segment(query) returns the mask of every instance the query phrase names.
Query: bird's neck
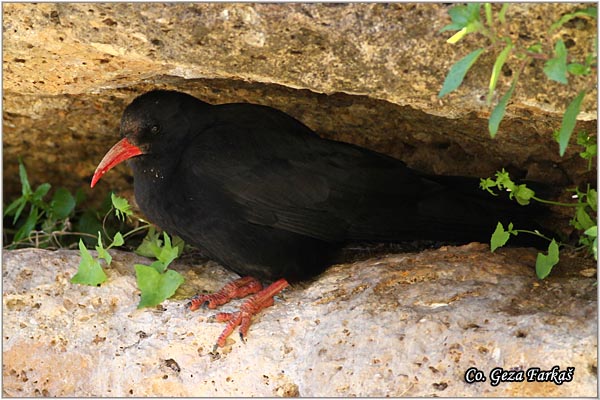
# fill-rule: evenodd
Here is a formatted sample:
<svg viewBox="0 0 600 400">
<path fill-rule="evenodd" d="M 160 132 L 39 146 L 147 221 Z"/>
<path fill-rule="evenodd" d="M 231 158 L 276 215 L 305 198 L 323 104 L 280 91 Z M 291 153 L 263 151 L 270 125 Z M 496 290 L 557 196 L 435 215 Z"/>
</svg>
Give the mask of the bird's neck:
<svg viewBox="0 0 600 400">
<path fill-rule="evenodd" d="M 153 185 L 160 185 L 165 184 L 177 164 L 173 162 L 173 158 L 167 159 L 151 154 L 147 154 L 131 160 L 130 165 L 133 171 L 135 183 L 136 182 Z"/>
</svg>

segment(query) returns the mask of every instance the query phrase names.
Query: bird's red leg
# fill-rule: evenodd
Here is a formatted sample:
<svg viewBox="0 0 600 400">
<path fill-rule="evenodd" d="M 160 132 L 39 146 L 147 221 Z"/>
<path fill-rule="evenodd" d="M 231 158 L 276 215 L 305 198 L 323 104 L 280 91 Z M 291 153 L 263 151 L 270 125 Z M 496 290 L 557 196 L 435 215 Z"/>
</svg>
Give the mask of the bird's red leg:
<svg viewBox="0 0 600 400">
<path fill-rule="evenodd" d="M 196 310 L 202 305 L 206 304 L 208 308 L 213 309 L 228 302 L 233 299 L 241 298 L 258 292 L 262 289 L 262 285 L 257 279 L 250 277 L 243 277 L 227 284 L 217 292 L 210 294 L 194 296 L 186 306 L 192 311 Z"/>
<path fill-rule="evenodd" d="M 218 313 L 209 319 L 220 322 L 227 322 L 226 327 L 218 338 L 213 350 L 214 351 L 219 347 L 224 347 L 226 339 L 239 324 L 240 328 L 240 336 L 243 341 L 247 333 L 251 323 L 251 318 L 263 309 L 273 305 L 274 301 L 273 297 L 290 285 L 285 279 L 281 279 L 261 290 L 249 299 L 242 304 L 239 311 L 231 313 Z M 229 285 L 226 285 L 219 293 L 225 289 Z M 240 280 L 232 282 L 233 283 L 237 282 Z M 200 306 L 198 305 L 194 309 Z"/>
</svg>

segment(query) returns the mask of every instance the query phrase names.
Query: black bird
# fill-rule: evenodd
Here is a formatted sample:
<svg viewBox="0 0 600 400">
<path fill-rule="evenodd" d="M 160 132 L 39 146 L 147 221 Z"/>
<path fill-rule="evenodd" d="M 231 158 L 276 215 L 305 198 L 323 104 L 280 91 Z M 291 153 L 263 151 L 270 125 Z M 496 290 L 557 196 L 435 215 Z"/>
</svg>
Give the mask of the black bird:
<svg viewBox="0 0 600 400">
<path fill-rule="evenodd" d="M 238 274 L 276 282 L 247 303 L 241 313 L 220 319 L 232 319 L 224 335 L 229 334 L 236 324 L 242 323 L 241 332 L 246 334 L 251 315 L 259 309 L 272 304 L 272 296 L 291 282 L 310 278 L 322 272 L 344 244 L 355 241 L 390 242 L 423 239 L 459 242 L 488 241 L 498 221 L 529 222 L 531 216 L 513 202 L 491 196 L 479 189 L 479 178 L 429 175 L 409 168 L 401 161 L 355 145 L 324 139 L 296 119 L 274 108 L 251 104 L 210 105 L 190 95 L 174 91 L 155 90 L 137 97 L 124 111 L 120 129 L 122 140 L 111 148 L 99 165 L 92 180 L 91 187 L 112 167 L 129 158 L 134 175 L 135 197 L 140 208 L 150 221 L 199 248 L 210 257 Z M 192 310 L 206 302 L 212 308 L 234 297 L 256 292 L 262 288 L 255 279 L 244 278 L 225 287 L 220 293 L 193 299 Z M 223 345 L 225 338 L 221 337 L 218 345 Z"/>
</svg>

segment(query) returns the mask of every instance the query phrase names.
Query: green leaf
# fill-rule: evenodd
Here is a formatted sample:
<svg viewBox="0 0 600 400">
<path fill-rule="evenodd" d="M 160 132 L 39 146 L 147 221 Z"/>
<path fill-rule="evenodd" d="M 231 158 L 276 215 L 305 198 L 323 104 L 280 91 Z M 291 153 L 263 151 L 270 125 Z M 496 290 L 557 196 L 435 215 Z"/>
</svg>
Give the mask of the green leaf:
<svg viewBox="0 0 600 400">
<path fill-rule="evenodd" d="M 166 232 L 163 232 L 164 244 L 160 251 L 160 253 L 156 255 L 156 258 L 163 263 L 165 267 L 169 265 L 174 259 L 178 257 L 178 248 L 172 246 L 170 238 Z"/>
<path fill-rule="evenodd" d="M 500 171 L 497 171 L 495 175 L 496 175 L 496 180 L 497 184 L 500 189 L 507 189 L 510 191 L 514 191 L 516 187 L 514 183 L 511 179 L 509 174 L 504 168 Z"/>
<path fill-rule="evenodd" d="M 479 15 L 480 5 L 479 3 L 470 3 L 466 5 L 460 5 L 452 7 L 447 13 L 451 16 L 452 23 L 444 27 L 439 31 L 440 33 L 445 31 L 452 30 L 460 30 L 470 24 L 474 22 L 479 21 L 480 17 Z"/>
<path fill-rule="evenodd" d="M 503 3 L 503 4 L 499 12 L 498 19 L 503 25 L 506 21 L 505 20 L 505 16 L 509 6 L 509 3 Z"/>
<path fill-rule="evenodd" d="M 75 199 L 67 189 L 63 188 L 56 189 L 56 191 L 51 202 L 51 214 L 54 219 L 61 220 L 67 218 L 75 208 L 76 203 Z"/>
<path fill-rule="evenodd" d="M 499 128 L 499 125 L 505 113 L 508 102 L 510 99 L 516 86 L 516 80 L 514 80 L 510 88 L 502 97 L 494 108 L 492 112 L 488 121 L 488 129 L 492 138 L 494 138 Z"/>
<path fill-rule="evenodd" d="M 597 237 L 597 225 L 595 225 L 587 229 L 584 233 L 584 234 L 594 238 Z"/>
<path fill-rule="evenodd" d="M 529 52 L 538 53 L 538 54 L 543 53 L 543 48 L 541 43 L 538 42 L 528 47 L 527 49 Z"/>
<path fill-rule="evenodd" d="M 510 194 L 510 198 L 516 198 L 517 202 L 521 205 L 528 205 L 531 199 L 535 196 L 535 192 L 527 187 L 525 184 L 515 186 L 514 190 Z"/>
<path fill-rule="evenodd" d="M 19 157 L 19 173 L 22 189 L 22 194 L 27 197 L 32 193 L 31 187 L 29 183 L 27 174 L 26 169 L 21 159 Z"/>
<path fill-rule="evenodd" d="M 492 235 L 490 243 L 491 251 L 494 252 L 498 248 L 504 246 L 507 242 L 510 236 L 509 232 L 504 230 L 502 223 L 498 222 L 497 226 L 495 230 Z"/>
<path fill-rule="evenodd" d="M 127 199 L 117 196 L 113 193 L 111 193 L 111 200 L 116 212 L 117 218 L 123 221 L 128 217 L 132 215 L 131 207 Z"/>
<path fill-rule="evenodd" d="M 117 246 L 122 246 L 124 243 L 124 239 L 121 233 L 119 232 L 117 232 L 114 237 L 113 240 L 112 245 L 111 243 L 110 247 Z"/>
<path fill-rule="evenodd" d="M 586 200 L 587 203 L 591 208 L 595 213 L 597 210 L 597 191 L 594 189 L 589 189 L 587 193 Z"/>
<path fill-rule="evenodd" d="M 579 63 L 572 63 L 567 65 L 567 70 L 570 74 L 577 75 L 587 75 L 591 73 L 591 68 Z"/>
<path fill-rule="evenodd" d="M 39 185 L 33 194 L 32 193 L 31 199 L 32 203 L 33 203 L 41 207 L 42 207 L 46 205 L 42 202 L 44 196 L 47 194 L 51 187 L 52 186 L 48 183 L 44 183 L 44 184 Z"/>
<path fill-rule="evenodd" d="M 592 166 L 592 161 L 597 155 L 597 139 L 595 135 L 590 135 L 584 131 L 580 131 L 577 137 L 577 144 L 584 147 L 584 150 L 579 153 L 580 157 L 584 159 L 588 160 L 588 170 L 591 170 Z"/>
<path fill-rule="evenodd" d="M 95 247 L 96 250 L 98 254 L 98 257 L 104 259 L 106 262 L 107 266 L 111 264 L 112 260 L 112 257 L 104 247 L 102 243 L 101 236 L 101 232 L 98 232 L 98 243 Z"/>
<path fill-rule="evenodd" d="M 588 7 L 588 8 L 563 15 L 558 21 L 551 25 L 549 32 L 551 32 L 556 29 L 560 27 L 565 23 L 574 18 L 582 16 L 593 17 L 591 18 L 597 19 L 597 7 Z"/>
<path fill-rule="evenodd" d="M 597 232 L 597 225 L 595 225 L 586 230 L 584 233 L 586 235 L 593 239 L 593 240 L 590 246 L 591 248 L 592 253 L 594 256 L 595 260 L 597 260 L 598 243 Z"/>
<path fill-rule="evenodd" d="M 486 179 L 481 178 L 480 181 L 480 188 L 487 191 L 494 196 L 498 195 L 491 189 L 497 186 L 496 181 L 490 178 L 484 178 Z"/>
<path fill-rule="evenodd" d="M 136 264 L 135 268 L 137 280 L 137 285 L 141 292 L 141 298 L 137 308 L 152 307 L 157 305 L 174 294 L 178 287 L 183 283 L 184 279 L 178 272 L 172 270 L 168 270 L 164 273 L 159 273 L 154 267 Z"/>
<path fill-rule="evenodd" d="M 28 237 L 32 230 L 34 230 L 39 216 L 37 207 L 31 207 L 30 213 L 28 217 L 23 224 L 15 234 L 14 239 L 13 237 L 13 242 L 17 242 L 24 238 Z"/>
<path fill-rule="evenodd" d="M 160 234 L 156 232 L 155 227 L 150 227 L 147 233 L 142 242 L 134 252 L 139 255 L 150 258 L 155 257 L 160 253 L 160 249 L 162 245 L 162 242 L 160 238 Z"/>
<path fill-rule="evenodd" d="M 4 216 L 10 215 L 14 213 L 13 224 L 14 225 L 18 219 L 20 215 L 27 203 L 27 201 L 25 197 L 22 196 L 15 200 L 6 208 L 4 212 Z"/>
<path fill-rule="evenodd" d="M 500 74 L 502 68 L 505 63 L 508 56 L 513 47 L 512 42 L 511 44 L 508 38 L 509 42 L 505 48 L 501 51 L 496 60 L 493 67 L 492 72 L 490 79 L 488 95 L 487 100 L 488 105 L 491 104 L 492 97 L 497 84 L 498 78 Z"/>
<path fill-rule="evenodd" d="M 575 215 L 575 226 L 577 229 L 586 231 L 588 229 L 596 225 L 595 223 L 585 210 L 585 207 L 577 207 Z"/>
<path fill-rule="evenodd" d="M 79 245 L 81 259 L 77 273 L 72 278 L 70 282 L 87 285 L 96 286 L 106 281 L 107 278 L 98 261 L 99 260 L 94 259 L 85 246 L 82 240 L 80 238 Z"/>
<path fill-rule="evenodd" d="M 93 235 L 102 230 L 102 224 L 99 219 L 95 212 L 91 210 L 86 210 L 79 219 L 75 221 L 74 225 L 75 227 L 75 231 L 86 233 Z M 92 246 L 94 243 L 94 239 L 86 236 L 83 240 L 86 246 Z"/>
<path fill-rule="evenodd" d="M 162 261 L 156 260 L 158 261 L 155 261 L 149 266 L 154 269 L 159 273 L 164 273 L 168 266 L 169 265 L 165 265 Z"/>
<path fill-rule="evenodd" d="M 567 49 L 562 40 L 558 40 L 555 46 L 554 51 L 555 55 L 552 59 L 547 60 L 543 69 L 544 73 L 546 74 L 549 79 L 556 81 L 560 83 L 567 84 Z"/>
<path fill-rule="evenodd" d="M 77 205 L 81 204 L 86 199 L 86 195 L 82 188 L 80 188 L 82 187 L 78 188 L 75 194 L 75 200 Z"/>
<path fill-rule="evenodd" d="M 563 117 L 562 122 L 560 129 L 558 133 L 559 153 L 561 157 L 564 156 L 567 147 L 572 133 L 574 129 L 576 122 L 577 117 L 580 111 L 581 103 L 587 91 L 583 90 L 575 97 L 567 107 Z"/>
<path fill-rule="evenodd" d="M 484 3 L 484 7 L 486 19 L 486 23 L 491 27 L 493 26 L 492 13 L 492 7 L 491 3 Z"/>
<path fill-rule="evenodd" d="M 538 253 L 536 261 L 536 273 L 539 279 L 543 279 L 547 277 L 550 273 L 552 269 L 559 261 L 559 249 L 558 245 L 554 239 L 553 239 L 548 248 L 548 254 L 546 255 Z"/>
<path fill-rule="evenodd" d="M 174 236 L 173 239 L 173 247 L 176 247 L 177 249 L 177 257 L 179 257 L 183 252 L 185 246 L 185 242 L 184 241 L 181 237 L 177 236 Z"/>
<path fill-rule="evenodd" d="M 478 58 L 485 49 L 477 49 L 466 56 L 457 62 L 451 67 L 449 72 L 445 80 L 442 88 L 438 96 L 440 98 L 458 88 L 462 82 L 465 76 L 468 71 Z"/>
</svg>

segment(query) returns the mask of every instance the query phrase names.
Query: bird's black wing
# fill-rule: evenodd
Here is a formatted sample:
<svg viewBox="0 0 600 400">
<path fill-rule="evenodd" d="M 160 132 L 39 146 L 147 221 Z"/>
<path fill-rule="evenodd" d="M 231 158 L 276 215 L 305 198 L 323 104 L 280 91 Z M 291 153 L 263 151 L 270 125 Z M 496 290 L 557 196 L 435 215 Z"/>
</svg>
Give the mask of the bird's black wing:
<svg viewBox="0 0 600 400">
<path fill-rule="evenodd" d="M 235 118 L 216 118 L 217 122 L 196 135 L 190 146 L 194 161 L 190 167 L 195 180 L 213 182 L 212 186 L 223 192 L 222 198 L 235 204 L 235 209 L 242 209 L 244 217 L 250 223 L 276 228 L 331 242 L 348 240 L 362 223 L 360 219 L 369 218 L 366 214 L 380 213 L 393 210 L 396 215 L 405 212 L 409 214 L 424 190 L 428 190 L 426 182 L 397 160 L 352 145 L 321 139 L 301 123 L 278 111 L 258 106 L 245 106 L 237 109 L 220 109 L 225 114 L 228 110 Z"/>
</svg>

